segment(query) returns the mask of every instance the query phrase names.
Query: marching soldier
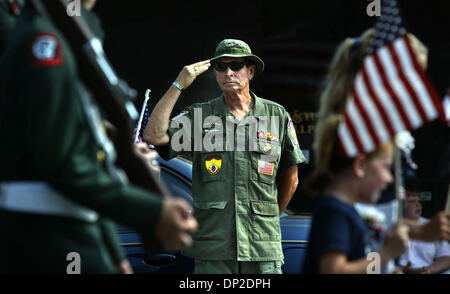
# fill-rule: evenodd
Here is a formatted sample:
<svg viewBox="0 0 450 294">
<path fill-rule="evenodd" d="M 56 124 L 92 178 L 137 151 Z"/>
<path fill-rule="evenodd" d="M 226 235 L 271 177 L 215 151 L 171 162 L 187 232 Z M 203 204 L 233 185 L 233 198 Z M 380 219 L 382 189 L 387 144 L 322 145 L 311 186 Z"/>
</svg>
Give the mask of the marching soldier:
<svg viewBox="0 0 450 294">
<path fill-rule="evenodd" d="M 24 0 L 0 0 L 0 57 L 2 52 L 6 46 L 8 37 L 10 33 L 13 29 L 17 21 L 19 15 L 24 4 Z"/>
<path fill-rule="evenodd" d="M 80 257 L 80 273 L 114 273 L 131 271 L 120 247 L 112 221 L 116 221 L 135 229 L 146 238 L 170 250 L 191 245 L 192 241 L 188 233 L 196 229 L 196 220 L 187 216 L 191 206 L 179 199 L 165 198 L 129 184 L 124 172 L 114 166 L 115 150 L 105 133 L 97 108 L 78 74 L 74 55 L 66 40 L 47 18 L 41 15 L 30 1 L 26 6 L 0 63 L 0 135 L 3 139 L 0 151 L 0 272 L 56 272 L 65 273 L 69 263 L 68 259 L 74 252 Z M 93 16 L 82 7 L 82 16 L 88 18 Z M 95 21 L 86 20 L 92 25 Z"/>
</svg>

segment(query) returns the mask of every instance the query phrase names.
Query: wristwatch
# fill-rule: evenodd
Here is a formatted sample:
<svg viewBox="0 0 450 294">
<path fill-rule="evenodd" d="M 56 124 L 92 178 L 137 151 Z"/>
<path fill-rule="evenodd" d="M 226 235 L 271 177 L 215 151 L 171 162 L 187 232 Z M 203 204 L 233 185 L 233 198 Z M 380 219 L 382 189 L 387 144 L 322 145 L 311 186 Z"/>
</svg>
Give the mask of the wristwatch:
<svg viewBox="0 0 450 294">
<path fill-rule="evenodd" d="M 172 84 L 174 86 L 181 91 L 185 90 L 184 89 L 180 84 L 174 81 Z"/>
</svg>

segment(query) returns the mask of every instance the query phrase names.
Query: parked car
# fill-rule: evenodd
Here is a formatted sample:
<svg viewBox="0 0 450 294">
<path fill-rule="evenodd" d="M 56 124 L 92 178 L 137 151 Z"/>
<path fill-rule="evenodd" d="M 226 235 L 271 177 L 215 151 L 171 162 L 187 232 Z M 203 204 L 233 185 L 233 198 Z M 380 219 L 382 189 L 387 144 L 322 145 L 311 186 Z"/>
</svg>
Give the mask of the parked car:
<svg viewBox="0 0 450 294">
<path fill-rule="evenodd" d="M 142 244 L 138 234 L 134 231 L 119 225 L 118 228 L 122 246 L 125 248 L 126 254 L 135 272 L 141 274 L 147 273 L 164 274 L 184 274 L 193 272 L 195 265 L 193 259 L 183 255 L 181 252 L 173 253 L 161 251 L 149 256 L 143 249 Z M 306 249 L 311 220 L 310 215 L 305 214 L 285 213 L 280 217 L 280 222 L 282 238 L 282 246 L 286 263 L 282 267 L 283 273 L 290 274 L 294 274 L 299 273 Z M 192 165 L 187 161 L 177 158 L 167 161 L 160 158 L 158 160 L 161 167 L 161 178 L 166 184 L 172 195 L 183 198 L 192 204 Z"/>
</svg>

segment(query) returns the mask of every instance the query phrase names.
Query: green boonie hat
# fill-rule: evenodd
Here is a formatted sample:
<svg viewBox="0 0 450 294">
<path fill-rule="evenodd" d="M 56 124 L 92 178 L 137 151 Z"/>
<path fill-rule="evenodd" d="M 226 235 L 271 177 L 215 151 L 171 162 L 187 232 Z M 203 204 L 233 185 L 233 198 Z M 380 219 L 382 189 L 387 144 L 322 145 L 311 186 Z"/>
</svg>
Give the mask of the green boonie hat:
<svg viewBox="0 0 450 294">
<path fill-rule="evenodd" d="M 232 39 L 225 39 L 220 42 L 216 48 L 214 57 L 209 60 L 212 61 L 224 57 L 244 57 L 251 60 L 256 66 L 256 73 L 261 73 L 264 69 L 264 62 L 257 56 L 252 53 L 250 48 L 248 44 L 240 40 Z"/>
</svg>

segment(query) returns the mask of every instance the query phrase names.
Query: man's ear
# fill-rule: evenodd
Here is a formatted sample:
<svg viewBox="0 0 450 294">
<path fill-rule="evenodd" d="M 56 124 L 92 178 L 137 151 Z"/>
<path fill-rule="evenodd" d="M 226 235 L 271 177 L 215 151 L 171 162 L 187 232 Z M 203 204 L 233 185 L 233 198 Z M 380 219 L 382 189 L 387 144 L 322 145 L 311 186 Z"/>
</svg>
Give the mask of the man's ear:
<svg viewBox="0 0 450 294">
<path fill-rule="evenodd" d="M 249 73 L 249 80 L 252 80 L 256 72 L 256 65 L 252 64 L 252 65 L 248 67 Z"/>
<path fill-rule="evenodd" d="M 367 160 L 367 158 L 365 154 L 358 154 L 353 161 L 352 167 L 354 173 L 357 178 L 361 178 L 365 176 L 365 167 Z"/>
</svg>

